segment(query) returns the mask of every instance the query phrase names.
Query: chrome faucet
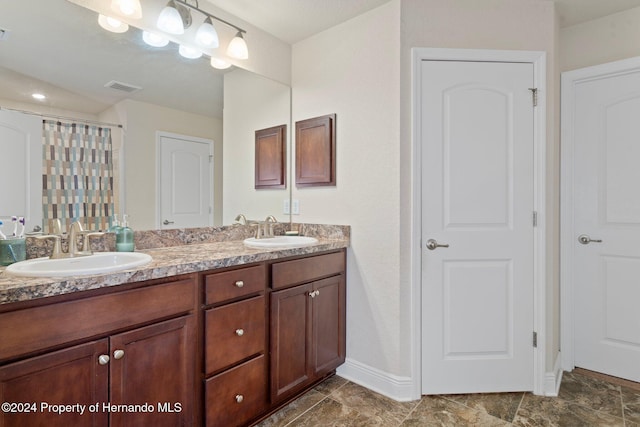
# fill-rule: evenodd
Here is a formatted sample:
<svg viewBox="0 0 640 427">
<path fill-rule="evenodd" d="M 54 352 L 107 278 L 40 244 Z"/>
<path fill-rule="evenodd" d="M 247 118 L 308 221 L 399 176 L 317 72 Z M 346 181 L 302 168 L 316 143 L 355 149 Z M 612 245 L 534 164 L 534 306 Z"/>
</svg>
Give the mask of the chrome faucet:
<svg viewBox="0 0 640 427">
<path fill-rule="evenodd" d="M 245 225 L 247 224 L 247 220 L 244 214 L 238 214 L 235 219 L 236 222 L 241 225 Z"/>
</svg>

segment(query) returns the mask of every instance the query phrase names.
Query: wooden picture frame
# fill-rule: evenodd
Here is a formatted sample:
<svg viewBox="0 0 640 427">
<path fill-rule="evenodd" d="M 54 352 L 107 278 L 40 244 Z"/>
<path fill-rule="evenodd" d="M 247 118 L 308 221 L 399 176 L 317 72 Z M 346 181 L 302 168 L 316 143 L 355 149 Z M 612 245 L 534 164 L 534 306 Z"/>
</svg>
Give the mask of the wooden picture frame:
<svg viewBox="0 0 640 427">
<path fill-rule="evenodd" d="M 296 187 L 324 186 L 336 186 L 336 114 L 330 114 L 296 122 L 296 157 L 295 161 L 296 169 Z"/>
<path fill-rule="evenodd" d="M 286 133 L 287 124 L 255 131 L 255 189 L 282 189 L 286 188 Z"/>
</svg>

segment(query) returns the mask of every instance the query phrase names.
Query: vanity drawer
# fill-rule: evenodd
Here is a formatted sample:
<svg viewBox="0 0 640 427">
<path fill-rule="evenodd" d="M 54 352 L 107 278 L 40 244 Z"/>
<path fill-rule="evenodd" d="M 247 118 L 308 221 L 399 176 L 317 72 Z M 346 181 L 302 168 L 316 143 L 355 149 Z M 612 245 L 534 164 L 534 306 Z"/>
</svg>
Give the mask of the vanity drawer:
<svg viewBox="0 0 640 427">
<path fill-rule="evenodd" d="M 321 278 L 339 274 L 345 271 L 345 254 L 343 250 L 340 252 L 327 254 L 276 263 L 272 264 L 272 285 L 273 289 L 277 289 L 287 287 L 292 285 L 310 282 Z"/>
<path fill-rule="evenodd" d="M 221 302 L 264 291 L 266 287 L 265 267 L 263 263 L 260 265 L 218 273 L 209 274 L 205 276 L 205 302 L 207 305 Z"/>
<path fill-rule="evenodd" d="M 265 296 L 260 296 L 208 310 L 205 313 L 205 367 L 208 374 L 218 371 L 253 355 L 264 352 L 266 339 L 265 315 L 266 317 Z"/>
<path fill-rule="evenodd" d="M 267 403 L 267 377 L 265 356 L 261 355 L 225 372 L 206 380 L 205 389 L 206 425 L 210 427 L 227 427 L 242 426 L 265 410 Z"/>
<path fill-rule="evenodd" d="M 119 329 L 126 328 L 194 310 L 196 305 L 195 279 L 192 277 L 181 280 L 98 296 L 65 302 L 29 308 L 0 314 L 0 361 L 21 355 L 92 337 L 103 335 Z"/>
</svg>

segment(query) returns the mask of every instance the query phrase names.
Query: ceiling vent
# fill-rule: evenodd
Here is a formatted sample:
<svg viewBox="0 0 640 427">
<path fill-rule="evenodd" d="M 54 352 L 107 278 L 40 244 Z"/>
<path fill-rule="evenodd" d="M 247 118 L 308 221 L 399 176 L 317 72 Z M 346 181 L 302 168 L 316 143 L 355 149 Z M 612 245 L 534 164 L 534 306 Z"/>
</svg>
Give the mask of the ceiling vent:
<svg viewBox="0 0 640 427">
<path fill-rule="evenodd" d="M 110 88 L 116 90 L 123 91 L 129 93 L 131 93 L 142 89 L 141 87 L 113 80 L 104 85 L 106 86 L 104 87 Z"/>
</svg>

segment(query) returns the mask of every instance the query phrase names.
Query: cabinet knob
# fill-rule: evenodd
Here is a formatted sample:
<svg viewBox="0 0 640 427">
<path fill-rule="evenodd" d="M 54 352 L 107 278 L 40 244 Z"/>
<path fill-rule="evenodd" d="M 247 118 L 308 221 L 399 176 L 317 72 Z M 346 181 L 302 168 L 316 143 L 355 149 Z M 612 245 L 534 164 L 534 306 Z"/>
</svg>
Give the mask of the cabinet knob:
<svg viewBox="0 0 640 427">
<path fill-rule="evenodd" d="M 236 335 L 239 336 L 239 337 L 244 335 L 244 330 L 240 328 L 235 330 Z"/>
<path fill-rule="evenodd" d="M 124 356 L 124 350 L 115 350 L 113 355 L 116 360 L 122 359 Z"/>
<path fill-rule="evenodd" d="M 237 403 L 242 403 L 244 399 L 244 396 L 240 394 L 239 394 L 235 396 L 235 399 Z"/>
<path fill-rule="evenodd" d="M 244 286 L 244 282 L 241 280 L 237 281 L 236 280 L 235 285 L 236 287 L 241 288 Z"/>
<path fill-rule="evenodd" d="M 310 292 L 309 295 L 311 298 L 314 298 L 319 295 L 319 292 L 320 291 L 317 290 Z"/>
<path fill-rule="evenodd" d="M 104 354 L 99 356 L 98 361 L 100 365 L 104 365 L 108 364 L 110 359 L 108 355 L 107 355 Z"/>
</svg>

